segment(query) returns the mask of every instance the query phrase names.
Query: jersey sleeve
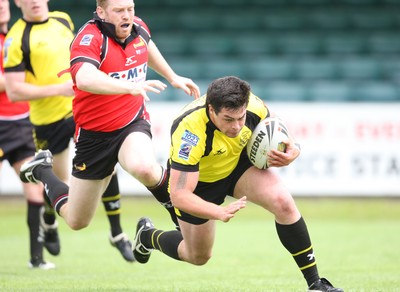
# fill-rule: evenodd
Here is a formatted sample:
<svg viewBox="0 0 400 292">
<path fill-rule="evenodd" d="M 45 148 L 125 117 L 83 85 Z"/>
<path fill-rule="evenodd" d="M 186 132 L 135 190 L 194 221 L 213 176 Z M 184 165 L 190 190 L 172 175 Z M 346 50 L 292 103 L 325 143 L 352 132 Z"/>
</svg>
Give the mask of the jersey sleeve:
<svg viewBox="0 0 400 292">
<path fill-rule="evenodd" d="M 71 54 L 70 63 L 71 67 L 75 64 L 82 62 L 87 62 L 93 64 L 97 68 L 99 68 L 101 60 L 101 50 L 103 42 L 103 38 L 102 35 L 95 26 L 96 25 L 88 23 L 84 28 L 82 28 L 73 41 L 71 47 Z"/>
<path fill-rule="evenodd" d="M 268 108 L 264 102 L 264 101 L 252 93 L 251 93 L 249 102 L 248 109 L 249 110 L 261 118 L 261 120 L 264 119 L 270 115 Z"/>
<path fill-rule="evenodd" d="M 136 16 L 135 15 L 134 22 L 135 24 L 140 26 L 146 33 L 147 34 L 149 39 L 151 38 L 151 33 L 149 28 L 145 22 L 140 18 Z"/>
<path fill-rule="evenodd" d="M 184 118 L 179 124 L 175 131 L 172 133 L 171 142 L 171 154 L 170 152 L 171 167 L 175 169 L 189 171 L 198 171 L 199 167 L 199 163 L 204 153 L 205 149 L 205 135 L 200 134 L 198 133 L 203 133 L 202 129 L 196 129 L 195 125 L 187 123 Z"/>
<path fill-rule="evenodd" d="M 21 45 L 22 36 L 21 34 L 24 28 L 24 23 L 19 20 L 17 22 L 11 29 L 8 33 L 4 42 L 3 55 L 4 56 L 3 60 L 4 72 L 21 72 L 25 71 L 25 65 L 23 57 L 22 44 Z"/>
</svg>

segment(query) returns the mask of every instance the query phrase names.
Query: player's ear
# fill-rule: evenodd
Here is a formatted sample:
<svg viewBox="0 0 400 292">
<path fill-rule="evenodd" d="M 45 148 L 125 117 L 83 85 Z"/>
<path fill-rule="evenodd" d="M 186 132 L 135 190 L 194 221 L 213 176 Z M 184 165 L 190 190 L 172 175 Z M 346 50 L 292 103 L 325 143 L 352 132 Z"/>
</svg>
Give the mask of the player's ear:
<svg viewBox="0 0 400 292">
<path fill-rule="evenodd" d="M 104 22 L 105 16 L 105 12 L 103 8 L 99 6 L 96 7 L 96 12 L 99 18 L 103 20 Z"/>
<path fill-rule="evenodd" d="M 215 114 L 215 111 L 211 104 L 208 104 L 208 112 L 211 114 Z"/>
</svg>

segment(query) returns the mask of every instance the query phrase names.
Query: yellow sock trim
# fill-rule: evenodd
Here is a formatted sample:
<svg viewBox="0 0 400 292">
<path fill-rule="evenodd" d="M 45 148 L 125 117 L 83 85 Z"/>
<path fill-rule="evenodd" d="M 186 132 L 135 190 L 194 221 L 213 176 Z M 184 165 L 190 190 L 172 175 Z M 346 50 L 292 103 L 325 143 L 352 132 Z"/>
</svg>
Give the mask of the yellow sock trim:
<svg viewBox="0 0 400 292">
<path fill-rule="evenodd" d="M 311 267 L 316 265 L 316 262 L 313 263 L 303 267 L 300 267 L 300 270 L 304 270 Z"/>
<path fill-rule="evenodd" d="M 161 247 L 159 243 L 159 240 L 160 236 L 165 232 L 160 232 L 156 239 L 157 245 L 159 246 L 159 250 L 162 252 L 163 252 Z M 151 238 L 152 246 L 155 247 L 154 236 L 155 232 L 156 233 L 154 230 L 151 236 Z"/>
<path fill-rule="evenodd" d="M 107 216 L 111 216 L 121 214 L 121 210 L 119 208 L 118 210 L 110 211 L 108 211 L 106 212 Z"/>
<path fill-rule="evenodd" d="M 297 253 L 291 255 L 294 256 L 292 257 L 297 256 L 306 252 L 312 249 L 312 246 L 310 246 L 310 247 Z"/>
<path fill-rule="evenodd" d="M 121 195 L 119 194 L 116 195 L 111 197 L 107 197 L 103 198 L 102 196 L 102 200 L 103 202 L 107 202 L 115 200 L 119 200 L 121 197 Z"/>
</svg>

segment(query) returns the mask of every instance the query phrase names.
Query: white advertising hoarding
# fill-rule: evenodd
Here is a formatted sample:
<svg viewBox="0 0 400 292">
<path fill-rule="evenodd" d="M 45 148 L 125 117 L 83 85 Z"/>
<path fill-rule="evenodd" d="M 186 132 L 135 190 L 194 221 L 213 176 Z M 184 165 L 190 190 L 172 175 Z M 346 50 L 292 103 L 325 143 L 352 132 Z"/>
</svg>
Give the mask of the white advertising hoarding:
<svg viewBox="0 0 400 292">
<path fill-rule="evenodd" d="M 311 196 L 400 196 L 400 103 L 389 103 L 385 104 L 373 103 L 267 103 L 270 109 L 284 120 L 292 134 L 301 145 L 302 149 L 301 155 L 288 167 L 277 169 L 281 174 L 285 182 L 294 195 Z M 151 114 L 154 145 L 156 156 L 159 162 L 164 165 L 167 159 L 169 143 L 170 126 L 174 117 L 184 105 L 184 103 L 173 103 L 149 102 L 147 106 Z M 22 189 L 16 176 L 6 163 L 0 173 L 0 195 L 11 194 L 21 194 Z M 122 195 L 141 195 L 150 193 L 140 184 L 118 167 Z"/>
</svg>

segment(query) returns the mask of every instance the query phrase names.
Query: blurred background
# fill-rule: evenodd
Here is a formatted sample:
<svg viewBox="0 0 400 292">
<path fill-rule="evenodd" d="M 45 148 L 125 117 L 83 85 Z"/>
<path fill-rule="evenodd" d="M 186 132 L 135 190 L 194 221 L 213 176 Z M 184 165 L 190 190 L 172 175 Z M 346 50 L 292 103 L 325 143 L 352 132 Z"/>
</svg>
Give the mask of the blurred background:
<svg viewBox="0 0 400 292">
<path fill-rule="evenodd" d="M 400 0 L 136 0 L 136 15 L 142 18 L 150 28 L 154 42 L 177 73 L 191 78 L 200 85 L 202 93 L 206 92 L 207 86 L 213 79 L 227 75 L 235 75 L 249 81 L 254 93 L 264 100 L 270 109 L 282 117 L 295 137 L 302 145 L 302 155 L 290 167 L 279 170 L 288 182 L 288 186 L 295 195 L 364 196 L 400 196 Z M 168 150 L 169 126 L 175 114 L 192 98 L 171 87 L 158 95 L 153 95 L 148 106 L 152 115 L 155 149 L 160 162 L 165 162 Z M 76 26 L 76 31 L 91 17 L 96 5 L 94 0 L 79 0 L 58 1 L 49 1 L 51 10 L 61 10 L 69 13 Z M 122 191 L 128 194 L 140 194 L 147 191 L 127 177 L 122 180 Z M 18 192 L 19 183 L 10 189 L 7 168 L 0 176 L 0 194 Z M 20 18 L 20 12 L 12 5 L 12 19 Z M 148 79 L 159 78 L 155 73 L 149 70 Z"/>
</svg>

